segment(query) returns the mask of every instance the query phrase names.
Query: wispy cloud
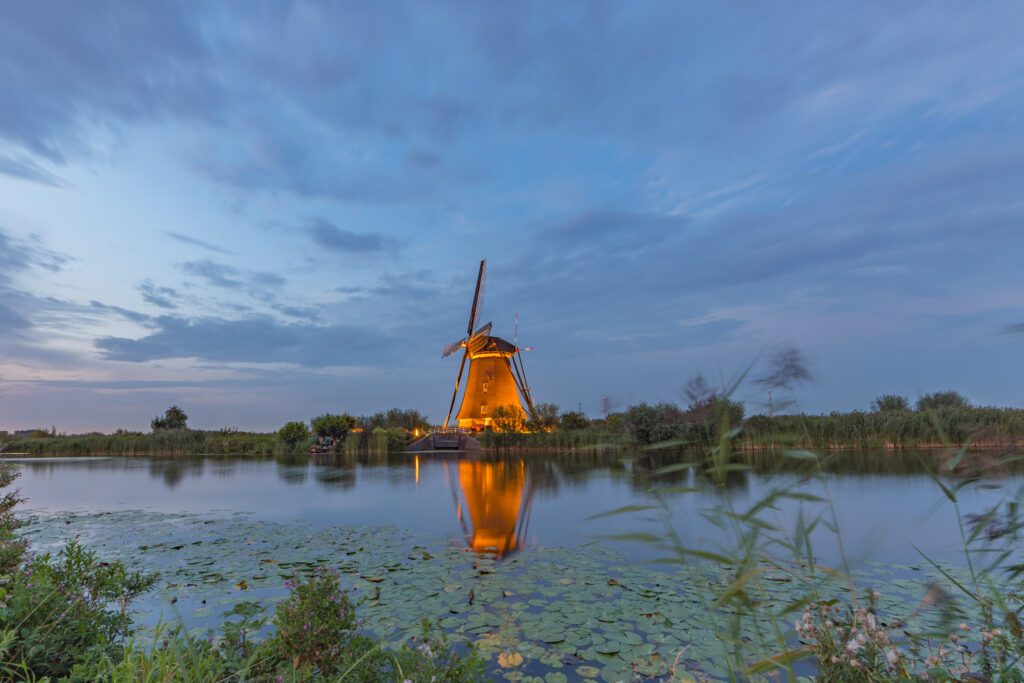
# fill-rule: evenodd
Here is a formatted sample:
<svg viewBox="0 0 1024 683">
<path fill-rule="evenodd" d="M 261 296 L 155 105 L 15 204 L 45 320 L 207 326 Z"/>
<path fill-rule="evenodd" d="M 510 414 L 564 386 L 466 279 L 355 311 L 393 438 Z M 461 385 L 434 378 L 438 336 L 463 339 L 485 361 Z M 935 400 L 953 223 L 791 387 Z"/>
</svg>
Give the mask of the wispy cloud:
<svg viewBox="0 0 1024 683">
<path fill-rule="evenodd" d="M 392 242 L 379 233 L 361 233 L 343 229 L 323 219 L 316 219 L 305 229 L 316 245 L 328 250 L 345 253 L 363 254 L 381 251 L 392 246 Z"/>
<path fill-rule="evenodd" d="M 281 274 L 271 272 L 244 270 L 229 265 L 208 260 L 187 261 L 177 265 L 184 273 L 199 279 L 205 284 L 215 287 L 227 289 L 238 289 L 250 286 L 267 294 L 269 290 L 277 290 L 284 286 L 287 281 Z"/>
<path fill-rule="evenodd" d="M 211 252 L 228 255 L 234 254 L 232 252 L 215 244 L 174 231 L 168 231 L 167 234 L 174 239 L 184 244 L 196 246 Z"/>
<path fill-rule="evenodd" d="M 241 271 L 234 267 L 207 260 L 182 262 L 178 267 L 186 274 L 198 278 L 206 284 L 216 287 L 232 289 L 242 287 L 244 283 L 240 280 Z"/>
<path fill-rule="evenodd" d="M 108 337 L 97 339 L 96 346 L 106 359 L 135 362 L 180 358 L 191 358 L 219 362 L 292 363 L 309 367 L 376 364 L 385 362 L 387 349 L 401 339 L 366 328 L 346 325 L 312 325 L 305 323 L 285 324 L 268 317 L 254 317 L 238 320 L 210 318 L 189 319 L 165 316 L 155 319 L 156 331 L 139 339 Z"/>
<path fill-rule="evenodd" d="M 0 155 L 0 174 L 49 186 L 59 188 L 67 187 L 67 183 L 61 178 L 30 159 L 25 157 L 17 158 Z"/>
<path fill-rule="evenodd" d="M 142 295 L 144 301 L 163 309 L 172 310 L 178 307 L 176 300 L 179 295 L 175 289 L 168 287 L 159 287 L 155 285 L 150 281 L 146 279 L 138 288 Z"/>
</svg>

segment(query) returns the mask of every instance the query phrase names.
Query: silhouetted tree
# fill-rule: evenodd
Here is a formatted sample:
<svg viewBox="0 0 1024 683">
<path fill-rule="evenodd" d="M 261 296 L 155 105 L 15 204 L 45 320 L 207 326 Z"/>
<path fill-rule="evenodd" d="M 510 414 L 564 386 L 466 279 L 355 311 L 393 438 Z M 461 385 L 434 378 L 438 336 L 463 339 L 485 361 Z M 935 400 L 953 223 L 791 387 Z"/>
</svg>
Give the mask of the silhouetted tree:
<svg viewBox="0 0 1024 683">
<path fill-rule="evenodd" d="M 559 427 L 563 430 L 569 431 L 586 429 L 590 425 L 590 421 L 585 414 L 579 411 L 566 411 L 561 414 L 559 418 Z"/>
<path fill-rule="evenodd" d="M 910 406 L 908 399 L 904 396 L 893 394 L 887 394 L 876 397 L 872 402 L 871 409 L 875 412 L 888 412 L 909 410 Z"/>
<path fill-rule="evenodd" d="M 559 409 L 557 405 L 552 403 L 539 403 L 534 405 L 534 413 L 531 418 L 529 426 L 533 429 L 544 431 L 551 431 L 558 423 Z"/>
<path fill-rule="evenodd" d="M 310 438 L 310 430 L 304 422 L 292 421 L 285 424 L 278 432 L 278 436 L 285 445 L 290 449 L 294 449 Z"/>
<path fill-rule="evenodd" d="M 359 423 L 363 426 L 364 430 L 372 432 L 375 428 L 392 429 L 403 429 L 410 431 L 417 429 L 425 429 L 429 427 L 429 420 L 421 413 L 413 409 L 404 409 L 392 408 L 384 412 L 379 412 L 369 416 L 360 418 Z"/>
<path fill-rule="evenodd" d="M 330 437 L 334 439 L 342 439 L 357 423 L 357 419 L 351 415 L 345 414 L 323 414 L 312 419 L 310 423 L 314 434 L 319 437 Z"/>
<path fill-rule="evenodd" d="M 917 401 L 916 406 L 918 411 L 937 410 L 947 408 L 965 408 L 970 407 L 970 402 L 963 396 L 955 391 L 949 390 L 922 395 Z"/>
<path fill-rule="evenodd" d="M 188 417 L 186 413 L 176 405 L 173 405 L 166 410 L 164 415 L 155 417 L 151 422 L 151 431 L 188 430 L 187 421 Z"/>
</svg>

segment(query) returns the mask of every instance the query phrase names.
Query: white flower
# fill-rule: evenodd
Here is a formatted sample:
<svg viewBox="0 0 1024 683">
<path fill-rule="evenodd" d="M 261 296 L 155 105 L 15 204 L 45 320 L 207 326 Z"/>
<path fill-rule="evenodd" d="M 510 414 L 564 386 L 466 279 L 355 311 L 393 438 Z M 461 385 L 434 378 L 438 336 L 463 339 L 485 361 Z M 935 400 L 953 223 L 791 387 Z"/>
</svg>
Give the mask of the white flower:
<svg viewBox="0 0 1024 683">
<path fill-rule="evenodd" d="M 899 661 L 900 657 L 899 652 L 895 648 L 891 648 L 886 651 L 886 658 L 890 666 L 895 667 Z"/>
<path fill-rule="evenodd" d="M 846 646 L 846 651 L 851 654 L 857 653 L 861 647 L 861 643 L 855 638 L 851 638 L 848 642 Z"/>
</svg>

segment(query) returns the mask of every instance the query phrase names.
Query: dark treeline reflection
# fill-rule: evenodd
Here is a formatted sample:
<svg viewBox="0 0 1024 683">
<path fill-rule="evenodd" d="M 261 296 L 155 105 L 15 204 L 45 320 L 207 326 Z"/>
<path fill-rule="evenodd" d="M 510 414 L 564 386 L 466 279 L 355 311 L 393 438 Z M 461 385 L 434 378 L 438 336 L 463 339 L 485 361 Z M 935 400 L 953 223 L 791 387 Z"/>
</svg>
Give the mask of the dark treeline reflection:
<svg viewBox="0 0 1024 683">
<path fill-rule="evenodd" d="M 904 540 L 912 537 L 941 554 L 950 536 L 948 522 L 931 513 L 942 494 L 928 474 L 952 463 L 958 468 L 951 476 L 972 477 L 972 468 L 985 468 L 985 475 L 1024 473 L 1021 463 L 1001 465 L 995 455 L 979 451 L 959 460 L 942 451 L 833 452 L 815 459 L 789 457 L 778 453 L 734 453 L 726 476 L 715 479 L 703 454 L 656 449 L 623 454 L 578 451 L 554 454 L 484 455 L 380 453 L 302 454 L 276 458 L 188 457 L 12 458 L 22 470 L 22 491 L 38 509 L 71 510 L 154 509 L 176 513 L 241 512 L 277 520 L 301 519 L 316 524 L 393 525 L 402 529 L 441 535 L 479 553 L 508 557 L 528 544 L 569 544 L 632 530 L 650 520 L 608 516 L 607 511 L 671 500 L 672 513 L 699 543 L 714 543 L 720 531 L 701 514 L 725 500 L 744 506 L 775 486 L 795 486 L 815 495 L 823 494 L 821 481 L 812 475 L 819 469 L 827 473 L 828 493 L 838 508 L 846 508 L 846 528 L 854 530 L 854 541 L 869 551 L 902 563 L 916 559 Z M 1017 477 L 1007 477 L 1008 486 L 1022 483 Z M 779 515 L 797 514 L 788 508 Z"/>
<path fill-rule="evenodd" d="M 522 462 L 536 495 L 555 495 L 561 490 L 584 490 L 593 476 L 610 477 L 643 491 L 658 485 L 700 486 L 706 481 L 701 468 L 704 454 L 677 450 L 657 450 L 627 454 L 576 451 L 562 454 L 492 455 L 473 456 L 477 462 Z M 274 458 L 278 479 L 292 485 L 305 483 L 310 478 L 327 488 L 344 490 L 355 486 L 360 478 L 404 489 L 416 483 L 418 468 L 432 467 L 441 461 L 458 461 L 458 455 L 415 455 L 403 453 L 361 453 L 293 454 Z M 814 461 L 792 458 L 776 452 L 737 453 L 734 462 L 759 475 L 808 473 L 811 467 L 832 473 L 883 477 L 917 475 L 940 471 L 953 454 L 934 448 L 924 451 L 829 452 Z M 149 457 L 57 458 L 31 458 L 13 459 L 21 468 L 40 473 L 81 469 L 91 472 L 133 472 L 143 468 L 172 489 L 194 477 L 213 476 L 226 479 L 245 469 L 265 467 L 269 459 L 222 456 L 157 456 Z M 985 451 L 977 451 L 964 458 L 957 474 L 969 474 L 972 467 L 985 469 L 988 474 L 1024 474 L 1024 462 L 1014 461 L 996 464 L 996 457 Z M 747 483 L 747 472 L 739 468 L 727 479 L 726 489 L 742 488 Z"/>
</svg>

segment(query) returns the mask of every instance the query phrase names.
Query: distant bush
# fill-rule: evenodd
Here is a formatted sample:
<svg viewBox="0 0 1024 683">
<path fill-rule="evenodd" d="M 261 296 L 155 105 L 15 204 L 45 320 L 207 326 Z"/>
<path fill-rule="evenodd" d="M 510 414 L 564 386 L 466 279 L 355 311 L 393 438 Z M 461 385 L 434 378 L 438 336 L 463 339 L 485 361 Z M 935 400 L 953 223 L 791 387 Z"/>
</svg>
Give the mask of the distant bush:
<svg viewBox="0 0 1024 683">
<path fill-rule="evenodd" d="M 533 413 L 530 417 L 526 426 L 532 431 L 550 431 L 557 427 L 559 422 L 559 409 L 557 405 L 552 403 L 539 403 L 534 405 Z"/>
<path fill-rule="evenodd" d="M 359 424 L 367 431 L 372 431 L 376 428 L 393 429 L 403 429 L 410 431 L 417 429 L 424 430 L 428 428 L 430 423 L 426 416 L 416 410 L 392 408 L 384 412 L 379 412 L 369 416 L 358 418 Z"/>
<path fill-rule="evenodd" d="M 173 430 L 184 430 L 188 429 L 187 422 L 188 417 L 186 413 L 176 405 L 173 405 L 166 410 L 164 415 L 155 417 L 151 422 L 151 428 L 153 432 Z"/>
<path fill-rule="evenodd" d="M 949 390 L 935 393 L 925 394 L 919 398 L 916 404 L 917 410 L 922 411 L 950 409 L 962 409 L 971 407 L 969 401 L 963 396 L 955 391 Z"/>
<path fill-rule="evenodd" d="M 309 440 L 310 436 L 310 431 L 305 423 L 296 421 L 291 421 L 282 426 L 278 432 L 278 436 L 288 449 L 294 450 L 301 444 Z"/>
<path fill-rule="evenodd" d="M 559 417 L 559 429 L 570 431 L 585 429 L 590 426 L 590 421 L 585 414 L 579 411 L 565 411 Z"/>
<path fill-rule="evenodd" d="M 905 411 L 910 409 L 910 405 L 908 399 L 904 396 L 893 394 L 886 394 L 875 398 L 872 402 L 871 407 L 872 411 L 879 412 Z"/>
<path fill-rule="evenodd" d="M 381 452 L 390 452 L 400 450 L 411 441 L 411 436 L 409 432 L 403 428 L 384 428 L 378 427 L 371 432 L 368 446 L 370 450 Z"/>
<path fill-rule="evenodd" d="M 494 408 L 490 413 L 492 430 L 499 433 L 516 433 L 523 432 L 526 427 L 524 411 L 517 405 L 502 405 Z"/>
<path fill-rule="evenodd" d="M 336 440 L 344 438 L 349 431 L 357 425 L 357 418 L 347 414 L 323 414 L 312 419 L 310 423 L 313 433 L 318 437 L 330 437 Z"/>
</svg>

